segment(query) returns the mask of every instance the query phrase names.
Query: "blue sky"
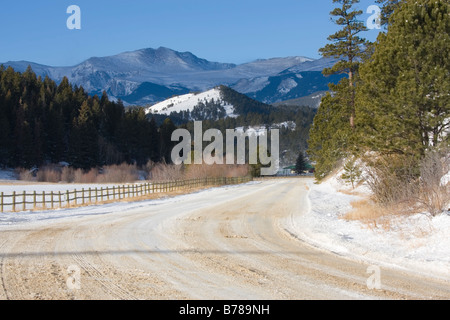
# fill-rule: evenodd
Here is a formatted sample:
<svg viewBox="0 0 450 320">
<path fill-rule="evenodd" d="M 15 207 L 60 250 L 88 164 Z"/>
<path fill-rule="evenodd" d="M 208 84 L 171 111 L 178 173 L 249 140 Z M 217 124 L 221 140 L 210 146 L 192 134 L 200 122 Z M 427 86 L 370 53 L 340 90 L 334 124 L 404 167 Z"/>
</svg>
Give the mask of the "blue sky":
<svg viewBox="0 0 450 320">
<path fill-rule="evenodd" d="M 55 66 L 72 66 L 90 57 L 114 55 L 121 52 L 147 48 L 167 47 L 179 51 L 189 51 L 200 57 L 213 61 L 235 63 L 243 63 L 262 58 L 293 56 L 305 56 L 319 59 L 318 49 L 326 44 L 328 36 L 338 29 L 330 20 L 329 12 L 335 7 L 331 0 L 229 0 L 225 1 L 209 0 L 93 0 L 16 0 L 1 3 L 0 8 L 0 62 L 15 60 L 25 60 Z M 65 12 L 70 5 L 78 5 L 81 10 L 81 30 L 69 30 L 65 24 L 70 15 Z M 369 5 L 375 4 L 375 0 L 361 0 L 358 7 L 365 12 Z M 378 30 L 371 30 L 362 35 L 370 40 L 375 40 Z M 360 18 L 364 21 L 369 18 L 370 14 L 364 13 Z"/>
</svg>

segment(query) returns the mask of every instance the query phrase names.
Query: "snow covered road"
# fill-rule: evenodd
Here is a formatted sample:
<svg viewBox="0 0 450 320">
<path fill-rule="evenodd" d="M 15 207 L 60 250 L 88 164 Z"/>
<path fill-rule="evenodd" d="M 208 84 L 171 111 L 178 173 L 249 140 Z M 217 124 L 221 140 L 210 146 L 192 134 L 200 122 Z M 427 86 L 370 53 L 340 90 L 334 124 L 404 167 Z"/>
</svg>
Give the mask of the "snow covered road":
<svg viewBox="0 0 450 320">
<path fill-rule="evenodd" d="M 308 192 L 312 179 L 278 179 L 233 186 L 215 188 L 173 198 L 129 203 L 121 203 L 49 212 L 6 215 L 0 221 L 0 299 L 249 299 L 450 299 L 450 285 L 448 281 L 431 278 L 405 270 L 383 267 L 379 276 L 381 289 L 368 287 L 370 265 L 308 244 L 302 237 L 298 217 L 309 213 Z"/>
</svg>

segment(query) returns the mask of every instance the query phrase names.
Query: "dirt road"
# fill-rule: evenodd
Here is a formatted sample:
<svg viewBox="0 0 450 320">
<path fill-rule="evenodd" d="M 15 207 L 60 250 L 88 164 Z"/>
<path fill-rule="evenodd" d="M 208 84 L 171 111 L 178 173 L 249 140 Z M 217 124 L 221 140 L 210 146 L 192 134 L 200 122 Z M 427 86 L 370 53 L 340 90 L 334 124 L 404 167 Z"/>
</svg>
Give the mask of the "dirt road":
<svg viewBox="0 0 450 320">
<path fill-rule="evenodd" d="M 284 179 L 215 189 L 175 198 L 170 201 L 139 202 L 125 210 L 99 213 L 88 215 L 0 227 L 0 299 L 239 299 L 265 300 L 272 299 L 450 299 L 450 284 L 395 270 L 383 269 L 381 275 L 381 289 L 368 289 L 367 265 L 312 247 L 296 236 L 291 219 L 307 210 L 307 179 Z"/>
</svg>

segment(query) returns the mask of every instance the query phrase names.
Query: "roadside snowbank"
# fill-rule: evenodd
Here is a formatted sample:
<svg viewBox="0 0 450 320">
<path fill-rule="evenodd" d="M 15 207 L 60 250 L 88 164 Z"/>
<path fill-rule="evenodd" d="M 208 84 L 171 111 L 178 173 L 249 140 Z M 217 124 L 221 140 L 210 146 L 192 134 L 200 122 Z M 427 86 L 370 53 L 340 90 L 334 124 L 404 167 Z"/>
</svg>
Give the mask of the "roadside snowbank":
<svg viewBox="0 0 450 320">
<path fill-rule="evenodd" d="M 343 216 L 352 209 L 351 203 L 363 199 L 367 194 L 367 189 L 364 185 L 358 191 L 359 196 L 346 194 L 337 191 L 349 188 L 335 177 L 321 184 L 310 183 L 309 200 L 310 209 L 308 213 L 294 218 L 296 230 L 303 240 L 317 247 L 357 260 L 381 267 L 386 266 L 425 273 L 450 280 L 450 211 L 433 218 L 425 213 L 408 216 L 399 216 L 392 219 L 390 228 L 386 230 L 379 226 L 375 227 L 370 227 L 361 222 L 344 220 Z"/>
</svg>

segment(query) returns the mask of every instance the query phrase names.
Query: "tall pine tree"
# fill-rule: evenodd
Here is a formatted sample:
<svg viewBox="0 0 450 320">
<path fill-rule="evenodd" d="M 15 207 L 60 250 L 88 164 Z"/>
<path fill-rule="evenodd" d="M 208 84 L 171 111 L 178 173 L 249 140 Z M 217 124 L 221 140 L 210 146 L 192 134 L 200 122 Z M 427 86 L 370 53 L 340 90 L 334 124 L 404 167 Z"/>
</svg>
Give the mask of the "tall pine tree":
<svg viewBox="0 0 450 320">
<path fill-rule="evenodd" d="M 316 177 L 321 180 L 335 168 L 339 163 L 353 148 L 353 139 L 355 131 L 356 104 L 355 97 L 355 92 L 358 76 L 358 71 L 361 60 L 365 57 L 365 51 L 368 45 L 367 41 L 359 36 L 360 33 L 367 30 L 363 23 L 357 19 L 363 12 L 353 8 L 360 0 L 333 0 L 333 2 L 341 5 L 331 12 L 332 20 L 343 28 L 327 38 L 332 42 L 319 50 L 324 57 L 331 57 L 339 60 L 333 67 L 324 70 L 325 75 L 344 73 L 349 76 L 342 79 L 337 85 L 329 84 L 331 93 L 327 94 L 322 100 L 310 132 L 309 146 L 308 153 L 316 168 Z"/>
<path fill-rule="evenodd" d="M 334 34 L 329 36 L 328 40 L 332 42 L 318 51 L 325 57 L 331 57 L 339 60 L 332 68 L 328 68 L 324 70 L 324 75 L 329 75 L 341 73 L 345 73 L 349 76 L 347 81 L 348 88 L 349 100 L 348 100 L 350 112 L 349 118 L 350 126 L 354 129 L 355 111 L 354 90 L 356 79 L 356 75 L 359 65 L 360 59 L 364 53 L 366 40 L 358 36 L 359 33 L 367 30 L 364 23 L 357 19 L 363 12 L 360 10 L 355 10 L 354 6 L 360 2 L 359 0 L 333 0 L 333 3 L 337 3 L 341 5 L 333 10 L 330 14 L 337 25 L 343 28 Z"/>
</svg>

